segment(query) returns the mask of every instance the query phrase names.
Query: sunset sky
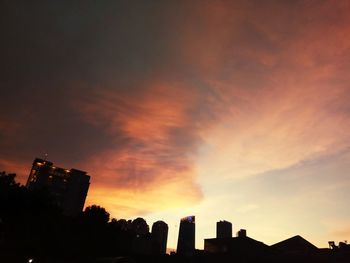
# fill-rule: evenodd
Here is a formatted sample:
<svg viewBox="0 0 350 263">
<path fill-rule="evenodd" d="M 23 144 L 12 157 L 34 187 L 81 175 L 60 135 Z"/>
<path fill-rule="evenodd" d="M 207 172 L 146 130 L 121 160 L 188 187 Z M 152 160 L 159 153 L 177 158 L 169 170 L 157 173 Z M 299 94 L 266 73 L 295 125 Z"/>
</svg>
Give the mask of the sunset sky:
<svg viewBox="0 0 350 263">
<path fill-rule="evenodd" d="M 2 1 L 0 8 L 1 31 L 0 120 L 0 171 L 16 172 L 20 182 L 25 183 L 34 158 L 48 153 L 48 159 L 59 167 L 85 169 L 92 177 L 86 205 L 97 204 L 106 208 L 116 219 L 144 217 L 150 226 L 159 219 L 169 224 L 168 247 L 176 247 L 179 219 L 188 215 L 196 215 L 196 248 L 203 248 L 203 239 L 215 237 L 215 225 L 218 220 L 232 221 L 235 233 L 241 228 L 247 229 L 247 235 L 269 245 L 298 234 L 320 247 L 326 247 L 329 240 L 342 241 L 350 239 L 350 1 L 299 0 L 269 1 L 208 1 L 204 0 L 120 1 L 20 1 Z"/>
</svg>

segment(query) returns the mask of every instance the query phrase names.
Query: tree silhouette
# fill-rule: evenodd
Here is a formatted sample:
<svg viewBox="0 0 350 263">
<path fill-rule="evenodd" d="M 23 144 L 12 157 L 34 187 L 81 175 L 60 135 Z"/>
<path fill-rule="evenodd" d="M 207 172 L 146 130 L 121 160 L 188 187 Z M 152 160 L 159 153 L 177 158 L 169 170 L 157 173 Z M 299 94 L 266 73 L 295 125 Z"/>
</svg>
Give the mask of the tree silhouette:
<svg viewBox="0 0 350 263">
<path fill-rule="evenodd" d="M 0 189 L 1 193 L 15 187 L 19 187 L 19 183 L 16 183 L 15 179 L 16 175 L 17 174 L 13 173 L 8 174 L 4 171 L 2 172 L 0 172 Z"/>
<path fill-rule="evenodd" d="M 136 236 L 141 236 L 149 233 L 149 228 L 145 220 L 137 217 L 134 221 L 122 219 L 118 220 L 113 219 L 109 222 L 110 216 L 106 209 L 96 204 L 88 207 L 76 217 L 63 216 L 54 198 L 47 189 L 30 190 L 16 182 L 16 175 L 0 172 L 0 262 L 13 262 L 17 261 L 24 262 L 30 256 L 41 258 L 59 258 L 66 260 L 89 261 L 99 257 L 106 256 L 131 255 L 133 242 Z"/>
<path fill-rule="evenodd" d="M 109 217 L 110 217 L 109 213 L 105 210 L 105 208 L 95 205 L 93 205 L 86 208 L 85 208 L 84 212 L 82 212 L 80 216 L 83 221 L 94 224 L 101 225 L 106 225 L 109 221 Z"/>
<path fill-rule="evenodd" d="M 2 255 L 10 257 L 14 262 L 16 257 L 26 257 L 33 254 L 42 255 L 51 253 L 53 247 L 58 239 L 61 216 L 60 212 L 53 197 L 45 190 L 40 190 L 30 191 L 25 187 L 15 181 L 16 174 L 8 174 L 5 172 L 0 172 L 0 204 L 1 234 L 3 244 L 0 244 L 4 251 Z"/>
<path fill-rule="evenodd" d="M 137 236 L 143 236 L 148 234 L 149 232 L 149 227 L 146 221 L 142 218 L 139 217 L 132 221 L 132 229 Z"/>
</svg>

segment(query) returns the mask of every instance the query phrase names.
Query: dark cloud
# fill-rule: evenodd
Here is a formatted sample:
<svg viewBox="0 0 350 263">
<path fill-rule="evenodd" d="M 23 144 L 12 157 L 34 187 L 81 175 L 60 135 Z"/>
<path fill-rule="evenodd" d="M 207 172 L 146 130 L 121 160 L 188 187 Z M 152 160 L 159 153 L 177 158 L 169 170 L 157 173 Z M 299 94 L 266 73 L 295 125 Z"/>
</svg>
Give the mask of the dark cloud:
<svg viewBox="0 0 350 263">
<path fill-rule="evenodd" d="M 131 84 L 130 75 L 140 78 L 149 71 L 161 56 L 161 48 L 167 46 L 158 44 L 161 34 L 155 33 L 157 16 L 153 17 L 154 9 L 151 5 L 117 2 L 102 3 L 95 1 L 88 1 L 83 4 L 69 1 L 56 2 L 50 1 L 35 1 L 30 3 L 25 1 L 9 1 L 3 3 L 1 20 L 3 36 L 1 46 L 3 54 L 1 64 L 2 75 L 1 79 L 2 101 L 0 108 L 0 121 L 13 129 L 2 128 L 0 145 L 3 149 L 2 154 L 9 157 L 22 156 L 26 158 L 48 151 L 52 152 L 52 156 L 65 163 L 73 163 L 106 146 L 111 139 L 100 127 L 92 126 L 80 119 L 76 106 L 83 96 L 93 96 L 92 88 L 97 86 L 108 87 L 113 79 L 113 90 L 130 90 L 131 94 L 143 88 Z M 21 144 L 21 153 L 18 152 L 17 144 Z M 10 141 L 12 146 L 4 148 Z"/>
</svg>

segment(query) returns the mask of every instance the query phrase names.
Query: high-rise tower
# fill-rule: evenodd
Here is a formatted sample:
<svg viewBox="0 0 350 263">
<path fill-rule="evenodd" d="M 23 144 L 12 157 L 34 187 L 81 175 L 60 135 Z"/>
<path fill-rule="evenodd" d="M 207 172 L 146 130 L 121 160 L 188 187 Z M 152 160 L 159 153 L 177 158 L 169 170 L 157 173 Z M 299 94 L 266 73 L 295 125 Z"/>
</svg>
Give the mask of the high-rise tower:
<svg viewBox="0 0 350 263">
<path fill-rule="evenodd" d="M 189 217 L 182 218 L 180 222 L 179 234 L 177 248 L 177 254 L 189 256 L 194 254 L 195 250 L 195 216 L 187 216 Z"/>
<path fill-rule="evenodd" d="M 165 222 L 161 221 L 156 221 L 152 226 L 152 234 L 151 232 L 152 238 L 152 252 L 155 254 L 164 254 L 166 253 L 167 245 L 168 229 L 168 225 Z"/>
</svg>

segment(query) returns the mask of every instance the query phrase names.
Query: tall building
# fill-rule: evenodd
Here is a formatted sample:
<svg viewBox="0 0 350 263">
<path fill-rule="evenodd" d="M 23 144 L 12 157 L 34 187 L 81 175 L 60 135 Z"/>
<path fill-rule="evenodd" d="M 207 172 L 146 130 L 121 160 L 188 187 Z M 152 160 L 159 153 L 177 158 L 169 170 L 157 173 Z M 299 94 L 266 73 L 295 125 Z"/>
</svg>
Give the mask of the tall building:
<svg viewBox="0 0 350 263">
<path fill-rule="evenodd" d="M 177 254 L 189 256 L 194 254 L 195 250 L 195 216 L 187 216 L 189 217 L 182 218 L 180 222 L 179 234 L 177 248 Z"/>
<path fill-rule="evenodd" d="M 216 229 L 216 237 L 219 238 L 231 238 L 232 236 L 232 223 L 224 220 L 225 221 L 221 221 L 217 222 Z"/>
<path fill-rule="evenodd" d="M 152 238 L 152 249 L 154 254 L 166 254 L 167 244 L 168 230 L 168 226 L 165 222 L 161 221 L 156 221 L 152 226 L 152 234 L 151 232 Z"/>
<path fill-rule="evenodd" d="M 50 192 L 65 215 L 74 216 L 83 210 L 84 205 L 88 190 L 90 177 L 86 172 L 75 169 L 67 169 L 56 167 L 50 162 L 42 159 L 36 158 L 33 163 L 26 185 L 28 189 L 36 189 L 45 188 Z"/>
</svg>

